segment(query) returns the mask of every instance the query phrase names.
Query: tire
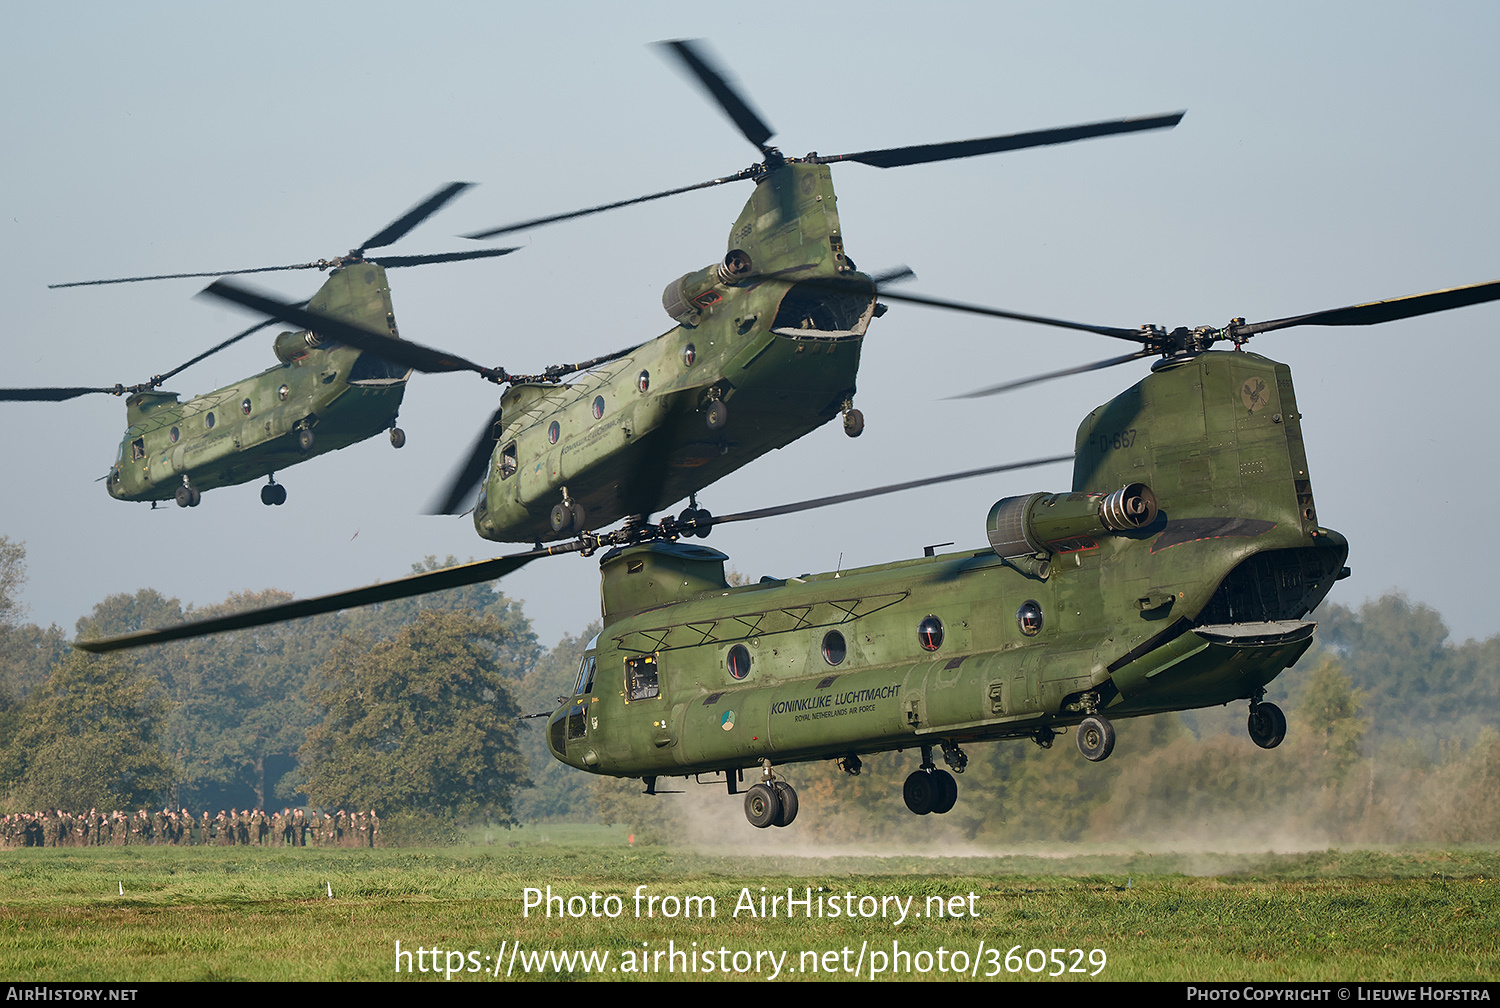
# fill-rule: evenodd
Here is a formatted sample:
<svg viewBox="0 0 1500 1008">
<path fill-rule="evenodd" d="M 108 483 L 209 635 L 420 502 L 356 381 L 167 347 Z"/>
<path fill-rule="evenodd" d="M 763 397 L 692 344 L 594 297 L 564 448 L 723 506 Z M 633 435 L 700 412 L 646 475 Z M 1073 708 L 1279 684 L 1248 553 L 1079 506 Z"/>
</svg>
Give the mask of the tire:
<svg viewBox="0 0 1500 1008">
<path fill-rule="evenodd" d="M 705 409 L 705 423 L 710 430 L 716 431 L 721 429 L 727 424 L 728 412 L 727 406 L 720 400 L 712 400 Z"/>
<path fill-rule="evenodd" d="M 1087 759 L 1093 762 L 1099 762 L 1107 758 L 1112 752 L 1115 742 L 1115 731 L 1112 725 L 1107 719 L 1097 716 L 1091 716 L 1084 719 L 1078 727 L 1077 743 L 1080 753 Z"/>
<path fill-rule="evenodd" d="M 407 440 L 403 430 L 397 427 L 392 427 L 389 433 L 390 441 L 393 447 L 397 449 L 403 448 Z"/>
<path fill-rule="evenodd" d="M 909 810 L 918 815 L 927 815 L 934 810 L 935 799 L 938 797 L 937 786 L 933 780 L 933 775 L 927 771 L 918 769 L 907 778 L 903 787 L 903 798 Z"/>
<path fill-rule="evenodd" d="M 781 805 L 781 812 L 773 824 L 778 827 L 787 827 L 793 823 L 798 813 L 799 805 L 797 794 L 790 784 L 778 781 L 773 784 L 776 793 Z"/>
<path fill-rule="evenodd" d="M 958 787 L 956 779 L 946 770 L 936 769 L 931 774 L 935 786 L 934 802 L 930 811 L 934 814 L 945 814 L 953 809 L 958 797 Z"/>
<path fill-rule="evenodd" d="M 279 506 L 285 504 L 287 497 L 287 491 L 284 485 L 275 485 L 275 492 L 273 502 L 274 505 Z"/>
<path fill-rule="evenodd" d="M 1285 738 L 1287 727 L 1285 715 L 1277 705 L 1270 703 L 1260 703 L 1250 710 L 1247 727 L 1252 741 L 1262 749 L 1271 749 L 1277 747 Z"/>
<path fill-rule="evenodd" d="M 191 506 L 191 490 L 186 486 L 179 486 L 174 493 L 174 500 L 179 507 L 186 508 Z"/>
<path fill-rule="evenodd" d="M 843 425 L 845 434 L 851 438 L 858 438 L 864 431 L 864 420 L 862 412 L 857 409 L 851 409 L 843 416 Z"/>
<path fill-rule="evenodd" d="M 766 828 L 772 825 L 782 814 L 781 800 L 776 791 L 771 786 L 761 783 L 750 788 L 746 795 L 744 802 L 745 815 L 750 824 L 758 828 Z"/>
<path fill-rule="evenodd" d="M 303 428 L 298 431 L 297 438 L 299 447 L 302 451 L 306 452 L 311 450 L 315 441 L 315 437 L 312 430 L 308 428 Z"/>
<path fill-rule="evenodd" d="M 272 506 L 277 503 L 274 484 L 267 484 L 260 489 L 260 498 L 263 505 Z"/>
</svg>

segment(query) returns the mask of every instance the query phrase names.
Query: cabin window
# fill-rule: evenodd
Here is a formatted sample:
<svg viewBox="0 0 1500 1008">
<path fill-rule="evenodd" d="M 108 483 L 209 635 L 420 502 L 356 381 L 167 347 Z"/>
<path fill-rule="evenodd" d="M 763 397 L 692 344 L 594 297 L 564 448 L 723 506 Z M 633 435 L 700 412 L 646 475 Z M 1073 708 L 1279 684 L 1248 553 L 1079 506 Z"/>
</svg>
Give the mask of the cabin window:
<svg viewBox="0 0 1500 1008">
<path fill-rule="evenodd" d="M 180 435 L 180 431 L 178 427 L 174 426 L 170 428 L 169 435 L 170 441 L 175 444 L 179 439 Z"/>
<path fill-rule="evenodd" d="M 650 380 L 649 371 L 643 370 L 638 377 L 638 388 L 643 393 L 649 390 Z"/>
<path fill-rule="evenodd" d="M 726 657 L 727 668 L 732 678 L 736 680 L 743 680 L 748 676 L 751 666 L 751 657 L 747 648 L 743 645 L 735 645 L 729 651 Z"/>
<path fill-rule="evenodd" d="M 500 474 L 502 478 L 507 478 L 517 472 L 516 442 L 511 442 L 502 449 L 500 464 Z"/>
<path fill-rule="evenodd" d="M 567 719 L 566 735 L 568 740 L 578 740 L 586 737 L 587 727 L 587 709 L 581 706 L 573 708 Z"/>
<path fill-rule="evenodd" d="M 822 654 L 825 661 L 832 666 L 840 665 L 845 659 L 847 653 L 846 642 L 840 631 L 833 630 L 824 635 L 822 642 Z"/>
<path fill-rule="evenodd" d="M 560 427 L 558 421 L 554 421 L 549 425 L 548 434 L 549 443 L 554 445 L 558 442 L 560 434 Z"/>
<path fill-rule="evenodd" d="M 277 389 L 278 399 L 282 401 L 286 400 L 289 394 L 289 386 L 284 384 Z"/>
<path fill-rule="evenodd" d="M 628 659 L 626 663 L 627 667 L 627 681 L 628 699 L 634 701 L 654 698 L 660 695 L 656 655 L 647 655 L 641 657 Z"/>
<path fill-rule="evenodd" d="M 131 455 L 132 461 L 140 461 L 144 459 L 146 455 L 143 438 L 136 438 L 131 443 Z"/>
<path fill-rule="evenodd" d="M 211 411 L 205 414 L 205 425 L 206 429 L 212 429 L 214 426 L 216 421 L 215 414 Z"/>
<path fill-rule="evenodd" d="M 252 408 L 251 399 L 247 398 L 242 401 L 241 406 L 242 415 L 243 414 L 247 416 L 251 414 Z"/>
<path fill-rule="evenodd" d="M 592 414 L 595 419 L 600 419 L 604 415 L 605 409 L 605 402 L 602 396 L 596 396 L 592 404 Z"/>
<path fill-rule="evenodd" d="M 920 622 L 917 633 L 920 646 L 927 651 L 935 651 L 941 646 L 944 635 L 943 627 L 940 619 L 934 615 L 929 615 Z"/>
<path fill-rule="evenodd" d="M 683 349 L 682 358 L 684 365 L 690 367 L 695 363 L 696 357 L 696 352 L 694 344 L 690 343 Z"/>
<path fill-rule="evenodd" d="M 1037 635 L 1043 627 L 1043 614 L 1039 603 L 1034 600 L 1027 600 L 1019 607 L 1016 616 L 1020 631 L 1028 637 Z"/>
</svg>

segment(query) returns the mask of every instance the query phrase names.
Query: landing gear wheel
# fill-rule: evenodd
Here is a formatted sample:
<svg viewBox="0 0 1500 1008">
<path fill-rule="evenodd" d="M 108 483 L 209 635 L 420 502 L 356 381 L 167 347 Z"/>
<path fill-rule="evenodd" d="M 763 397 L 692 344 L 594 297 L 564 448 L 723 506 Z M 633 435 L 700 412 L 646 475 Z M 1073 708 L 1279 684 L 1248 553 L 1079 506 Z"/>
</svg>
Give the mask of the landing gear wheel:
<svg viewBox="0 0 1500 1008">
<path fill-rule="evenodd" d="M 751 825 L 757 828 L 766 828 L 774 824 L 783 813 L 781 799 L 773 787 L 764 783 L 753 785 L 746 794 L 744 805 L 746 816 Z"/>
<path fill-rule="evenodd" d="M 303 428 L 298 431 L 297 438 L 299 447 L 302 451 L 306 452 L 311 450 L 314 444 L 315 439 L 313 431 L 308 428 Z"/>
<path fill-rule="evenodd" d="M 727 424 L 728 416 L 728 410 L 723 401 L 715 399 L 709 402 L 705 410 L 705 422 L 708 429 L 716 431 L 721 429 Z"/>
<path fill-rule="evenodd" d="M 260 498 L 263 505 L 270 506 L 276 504 L 276 496 L 275 491 L 277 487 L 273 484 L 269 484 L 262 487 L 260 491 Z"/>
<path fill-rule="evenodd" d="M 1098 762 L 1107 758 L 1112 752 L 1115 742 L 1115 731 L 1112 725 L 1107 719 L 1097 716 L 1089 716 L 1082 721 L 1078 727 L 1077 743 L 1080 753 L 1088 760 Z"/>
<path fill-rule="evenodd" d="M 955 778 L 945 770 L 937 769 L 930 773 L 934 786 L 934 798 L 931 810 L 932 814 L 945 814 L 951 810 L 956 803 L 958 795 L 958 786 Z"/>
<path fill-rule="evenodd" d="M 713 515 L 706 509 L 690 507 L 683 510 L 678 517 L 679 522 L 686 523 L 696 522 L 700 523 L 698 527 L 686 530 L 683 535 L 701 538 L 706 538 L 712 530 L 711 524 L 706 524 L 711 521 Z"/>
<path fill-rule="evenodd" d="M 272 503 L 277 506 L 283 505 L 287 499 L 287 491 L 284 485 L 274 485 L 274 496 Z"/>
<path fill-rule="evenodd" d="M 845 434 L 851 438 L 857 438 L 864 432 L 864 420 L 862 412 L 857 409 L 850 409 L 843 415 L 843 425 Z"/>
<path fill-rule="evenodd" d="M 583 531 L 586 514 L 581 505 L 573 503 L 560 503 L 554 506 L 551 512 L 550 520 L 552 528 L 555 532 L 579 532 Z"/>
<path fill-rule="evenodd" d="M 1276 748 L 1285 738 L 1287 726 L 1285 715 L 1277 705 L 1263 702 L 1252 707 L 1248 720 L 1248 731 L 1253 743 L 1264 749 Z"/>
<path fill-rule="evenodd" d="M 903 787 L 903 797 L 906 805 L 911 812 L 918 815 L 926 815 L 934 811 L 941 793 L 941 784 L 934 779 L 934 774 L 927 770 L 919 769 L 908 776 Z M 956 783 L 953 791 L 956 799 Z"/>
<path fill-rule="evenodd" d="M 185 484 L 177 489 L 174 495 L 174 499 L 179 507 L 197 507 L 201 500 L 201 492 Z"/>
<path fill-rule="evenodd" d="M 780 814 L 773 823 L 776 827 L 787 827 L 795 820 L 799 806 L 797 794 L 790 784 L 778 781 L 772 784 L 780 803 Z"/>
<path fill-rule="evenodd" d="M 394 448 L 399 449 L 405 446 L 406 440 L 406 436 L 403 430 L 398 427 L 394 427 L 390 429 L 389 436 L 391 444 Z"/>
</svg>

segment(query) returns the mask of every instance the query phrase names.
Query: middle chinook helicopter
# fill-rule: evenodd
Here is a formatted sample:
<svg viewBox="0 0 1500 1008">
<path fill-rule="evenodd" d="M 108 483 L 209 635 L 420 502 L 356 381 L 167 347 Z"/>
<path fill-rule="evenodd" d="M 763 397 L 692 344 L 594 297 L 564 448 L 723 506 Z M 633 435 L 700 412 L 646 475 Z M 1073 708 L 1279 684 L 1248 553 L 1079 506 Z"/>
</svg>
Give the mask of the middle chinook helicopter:
<svg viewBox="0 0 1500 1008">
<path fill-rule="evenodd" d="M 152 503 L 173 499 L 181 507 L 197 507 L 204 491 L 266 478 L 260 494 L 263 505 L 284 505 L 288 491 L 274 476 L 286 468 L 388 431 L 392 447 L 401 448 L 407 439 L 395 422 L 411 369 L 356 345 L 338 343 L 312 331 L 282 332 L 272 343 L 278 365 L 217 390 L 184 400 L 159 388 L 177 374 L 272 324 L 274 319 L 253 325 L 175 368 L 136 385 L 0 389 L 0 401 L 62 402 L 90 394 L 126 396 L 127 429 L 104 483 L 114 499 Z M 306 305 L 314 315 L 382 333 L 393 343 L 399 340 L 385 269 L 496 257 L 516 250 L 510 248 L 370 258 L 367 252 L 394 244 L 471 185 L 457 181 L 442 187 L 343 256 L 305 263 L 230 271 L 244 274 L 314 268 L 330 275 Z M 58 288 L 225 275 L 221 272 L 131 277 L 55 284 Z"/>
<path fill-rule="evenodd" d="M 434 510 L 448 515 L 472 509 L 477 532 L 490 541 L 539 543 L 562 539 L 690 500 L 683 518 L 710 516 L 696 504 L 696 492 L 774 449 L 787 445 L 842 414 L 845 434 L 859 436 L 865 420 L 853 403 L 862 341 L 870 321 L 885 310 L 875 299 L 879 279 L 860 272 L 846 254 L 829 165 L 847 160 L 883 168 L 929 163 L 1118 134 L 1172 128 L 1184 113 L 1107 121 L 1004 136 L 834 155 L 787 158 L 769 142 L 774 135 L 697 43 L 676 40 L 662 45 L 692 75 L 760 154 L 760 161 L 725 177 L 601 206 L 543 217 L 467 235 L 478 240 L 736 181 L 752 181 L 754 189 L 731 229 L 724 258 L 669 283 L 662 304 L 676 327 L 648 342 L 580 364 L 526 376 L 381 338 L 230 284 L 214 284 L 209 293 L 420 370 L 468 370 L 509 387 Z M 471 493 L 483 482 L 476 505 Z"/>
<path fill-rule="evenodd" d="M 544 556 L 609 548 L 600 560 L 603 631 L 587 647 L 573 688 L 548 719 L 547 742 L 556 759 L 587 772 L 641 780 L 650 795 L 664 777 L 706 778 L 739 795 L 747 770 L 759 778 L 743 791 L 745 816 L 754 827 L 788 826 L 798 817 L 799 799 L 783 767 L 828 759 L 855 775 L 871 753 L 915 750 L 921 760 L 903 783 L 903 802 L 916 815 L 950 812 L 973 743 L 1027 738 L 1044 747 L 1072 728 L 1082 757 L 1098 762 L 1112 754 L 1116 719 L 1248 701 L 1247 733 L 1265 750 L 1282 743 L 1288 723 L 1265 688 L 1311 646 L 1315 624 L 1305 618 L 1348 573 L 1346 539 L 1319 521 L 1290 368 L 1242 348 L 1255 334 L 1299 326 L 1367 325 L 1500 300 L 1500 281 L 1251 324 L 1236 318 L 1225 327 L 1127 329 L 1083 324 L 913 296 L 908 301 L 1098 333 L 1140 344 L 1131 354 L 982 390 L 981 394 L 1156 356 L 1150 375 L 1089 414 L 1077 429 L 1070 490 L 1003 497 L 985 518 L 986 548 L 732 587 L 725 578 L 725 553 L 679 540 L 717 524 L 758 519 L 938 482 L 927 480 L 721 517 L 672 518 L 323 597 L 74 645 L 101 652 L 230 631 L 496 579 Z M 1054 458 L 957 474 L 951 480 L 1060 461 Z"/>
</svg>

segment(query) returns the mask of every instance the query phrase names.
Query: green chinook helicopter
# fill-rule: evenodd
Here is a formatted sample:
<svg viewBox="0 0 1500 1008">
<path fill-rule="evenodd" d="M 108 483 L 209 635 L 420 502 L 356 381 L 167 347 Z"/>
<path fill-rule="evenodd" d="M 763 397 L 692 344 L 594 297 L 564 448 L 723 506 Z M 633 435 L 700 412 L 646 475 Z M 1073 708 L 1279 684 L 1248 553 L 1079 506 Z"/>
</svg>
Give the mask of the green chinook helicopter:
<svg viewBox="0 0 1500 1008">
<path fill-rule="evenodd" d="M 860 272 L 846 254 L 829 165 L 848 160 L 884 168 L 933 162 L 1175 126 L 1183 113 L 1101 122 L 1006 136 L 836 155 L 788 158 L 768 143 L 773 133 L 695 43 L 679 41 L 664 44 L 759 151 L 762 160 L 729 176 L 602 206 L 542 217 L 465 236 L 486 238 L 722 184 L 749 180 L 755 187 L 731 229 L 724 258 L 669 283 L 662 302 L 675 327 L 655 339 L 594 360 L 524 377 L 443 354 L 442 369 L 466 369 L 509 387 L 433 511 L 450 515 L 471 508 L 479 535 L 498 542 L 546 542 L 601 528 L 633 515 L 656 513 L 685 498 L 691 502 L 683 517 L 710 517 L 696 505 L 696 492 L 776 448 L 797 440 L 841 414 L 846 434 L 859 436 L 865 420 L 853 403 L 862 341 L 870 321 L 885 310 L 875 299 L 877 279 Z M 220 283 L 211 292 L 308 329 L 320 320 L 255 293 Z M 389 345 L 378 352 L 422 370 L 428 362 Z M 358 346 L 362 334 L 342 328 L 333 338 Z M 476 505 L 471 492 L 483 481 Z"/>
<path fill-rule="evenodd" d="M 1241 348 L 1256 333 L 1302 325 L 1366 325 L 1500 299 L 1500 281 L 1252 324 L 1236 319 L 1224 328 L 1116 329 L 912 296 L 911 301 L 1095 332 L 1137 342 L 1141 349 L 1073 372 L 1159 356 L 1150 375 L 1088 415 L 1077 429 L 1071 489 L 1003 498 L 984 522 L 989 547 L 736 587 L 726 583 L 724 553 L 680 540 L 713 525 L 768 517 L 937 482 L 926 480 L 728 516 L 663 520 L 324 597 L 76 645 L 99 652 L 238 629 L 494 579 L 546 555 L 608 549 L 601 559 L 603 631 L 586 649 L 575 685 L 548 720 L 548 745 L 559 760 L 589 772 L 643 780 L 648 794 L 667 776 L 721 779 L 735 795 L 747 769 L 759 776 L 744 793 L 745 816 L 758 827 L 791 825 L 799 798 L 780 767 L 831 759 L 852 775 L 868 753 L 913 750 L 921 755 L 903 790 L 913 813 L 947 813 L 959 797 L 955 777 L 934 759 L 962 773 L 968 744 L 1026 737 L 1045 747 L 1071 727 L 1084 758 L 1103 761 L 1115 746 L 1112 719 L 1249 701 L 1249 736 L 1262 749 L 1278 746 L 1287 731 L 1284 714 L 1264 698 L 1266 686 L 1310 647 L 1315 624 L 1305 618 L 1348 571 L 1346 539 L 1321 523 L 1315 504 L 1290 368 Z M 1063 460 L 1054 458 L 952 475 L 954 479 Z"/>
<path fill-rule="evenodd" d="M 175 501 L 180 507 L 197 507 L 205 490 L 267 478 L 260 497 L 266 505 L 283 505 L 288 493 L 274 475 L 287 467 L 388 431 L 392 446 L 402 448 L 406 435 L 395 423 L 411 369 L 354 346 L 340 344 L 312 331 L 282 332 L 272 343 L 278 364 L 256 375 L 187 401 L 157 389 L 176 374 L 272 324 L 273 320 L 254 325 L 149 382 L 130 386 L 0 389 L 0 401 L 64 401 L 96 392 L 126 397 L 127 429 L 105 481 L 110 496 L 127 501 Z M 327 280 L 307 304 L 315 314 L 398 338 L 386 268 L 494 257 L 515 249 L 498 249 L 366 259 L 365 252 L 395 243 L 471 184 L 451 183 L 426 198 L 344 257 L 301 264 L 231 271 L 241 273 L 302 269 L 331 270 Z M 225 274 L 192 273 L 55 284 L 70 287 Z"/>
</svg>

